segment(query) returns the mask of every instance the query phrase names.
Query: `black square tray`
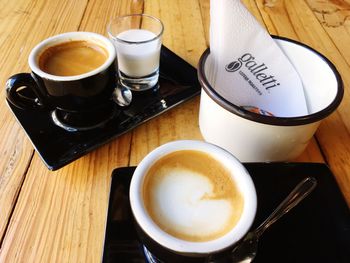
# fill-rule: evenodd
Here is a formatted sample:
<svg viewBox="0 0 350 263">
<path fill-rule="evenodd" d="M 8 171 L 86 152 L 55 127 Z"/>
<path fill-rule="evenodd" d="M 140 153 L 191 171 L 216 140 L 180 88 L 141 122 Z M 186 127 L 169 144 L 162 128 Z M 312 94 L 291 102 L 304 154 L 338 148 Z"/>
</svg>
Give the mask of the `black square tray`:
<svg viewBox="0 0 350 263">
<path fill-rule="evenodd" d="M 30 139 L 35 149 L 43 161 L 50 170 L 56 170 L 113 139 L 131 130 L 137 126 L 153 118 L 200 93 L 200 86 L 198 82 L 196 69 L 167 48 L 162 46 L 160 58 L 160 69 L 159 90 L 133 94 L 133 100 L 130 106 L 119 111 L 108 123 L 103 126 L 89 131 L 79 132 L 68 132 L 55 125 L 52 120 L 49 111 L 26 111 L 19 109 L 8 103 L 10 108 Z"/>
<path fill-rule="evenodd" d="M 350 263 L 350 211 L 329 168 L 325 164 L 307 163 L 248 163 L 244 165 L 251 175 L 256 187 L 258 198 L 258 209 L 253 228 L 257 227 L 278 205 L 301 180 L 309 176 L 313 176 L 317 179 L 318 183 L 314 191 L 296 207 L 278 221 L 265 232 L 261 238 L 257 256 L 254 262 L 281 263 L 308 263 L 312 262 L 323 263 Z M 141 245 L 138 241 L 134 230 L 128 196 L 130 181 L 135 167 L 127 167 L 113 170 L 103 258 L 103 263 L 120 262 L 147 262 L 144 257 Z"/>
</svg>

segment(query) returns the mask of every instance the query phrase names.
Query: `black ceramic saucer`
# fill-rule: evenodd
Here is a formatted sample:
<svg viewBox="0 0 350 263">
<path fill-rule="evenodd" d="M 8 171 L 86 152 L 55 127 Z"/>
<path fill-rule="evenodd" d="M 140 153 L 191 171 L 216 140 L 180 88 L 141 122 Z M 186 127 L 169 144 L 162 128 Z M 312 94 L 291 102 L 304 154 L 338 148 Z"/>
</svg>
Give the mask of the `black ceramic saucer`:
<svg viewBox="0 0 350 263">
<path fill-rule="evenodd" d="M 265 219 L 301 180 L 309 176 L 315 177 L 318 183 L 314 191 L 297 206 L 265 232 L 261 238 L 255 263 L 267 262 L 272 263 L 308 263 L 312 262 L 325 263 L 350 263 L 350 211 L 329 168 L 325 164 L 305 163 L 248 163 L 244 165 L 251 175 L 256 187 L 258 198 L 258 209 L 253 228 L 257 227 Z M 138 242 L 132 220 L 128 196 L 130 181 L 135 167 L 118 168 L 113 171 L 103 258 L 103 263 L 122 262 L 146 262 L 142 245 Z"/>
<path fill-rule="evenodd" d="M 52 112 L 46 111 L 26 111 L 19 109 L 8 103 L 10 108 L 30 139 L 35 149 L 48 168 L 52 170 L 56 170 L 100 146 L 158 115 L 191 98 L 200 93 L 200 86 L 197 79 L 196 69 L 183 60 L 167 48 L 163 46 L 161 51 L 159 88 L 154 90 L 141 93 L 134 93 L 132 103 L 124 109 L 116 108 L 116 114 L 106 123 L 100 127 L 91 130 L 78 132 L 69 132 L 55 125 L 51 117 Z"/>
</svg>

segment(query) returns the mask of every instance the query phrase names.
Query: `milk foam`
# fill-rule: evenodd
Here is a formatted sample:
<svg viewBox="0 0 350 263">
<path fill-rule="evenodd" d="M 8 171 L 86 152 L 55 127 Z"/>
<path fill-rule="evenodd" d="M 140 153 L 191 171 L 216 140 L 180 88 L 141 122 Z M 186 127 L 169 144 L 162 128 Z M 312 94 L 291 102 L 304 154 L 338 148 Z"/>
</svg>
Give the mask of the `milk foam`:
<svg viewBox="0 0 350 263">
<path fill-rule="evenodd" d="M 119 41 L 115 41 L 116 51 L 117 49 L 118 64 L 119 70 L 128 76 L 135 77 L 141 77 L 149 75 L 155 72 L 159 68 L 159 64 L 161 41 L 160 39 L 156 39 L 152 41 L 144 43 L 136 44 L 132 44 L 124 43 Z M 134 42 L 147 41 L 152 39 L 156 37 L 154 33 L 150 31 L 142 29 L 132 29 L 130 30 L 124 31 L 118 34 L 117 39 Z"/>
<path fill-rule="evenodd" d="M 175 237 L 188 241 L 199 242 L 213 240 L 222 236 L 234 228 L 241 216 L 243 209 L 244 201 L 242 196 L 232 177 L 231 171 L 210 155 L 200 151 L 192 150 L 180 150 L 164 156 L 155 162 L 149 169 L 145 177 L 143 184 L 143 197 L 145 208 L 152 219 L 162 230 Z"/>
<path fill-rule="evenodd" d="M 212 182 L 206 177 L 198 173 L 189 170 L 179 169 L 172 170 L 158 182 L 152 194 L 152 201 L 158 209 L 156 212 L 166 226 L 171 226 L 173 230 L 182 234 L 193 236 L 212 236 L 224 230 L 229 224 L 233 209 L 232 204 L 229 200 L 216 198 L 213 192 L 214 187 Z"/>
</svg>

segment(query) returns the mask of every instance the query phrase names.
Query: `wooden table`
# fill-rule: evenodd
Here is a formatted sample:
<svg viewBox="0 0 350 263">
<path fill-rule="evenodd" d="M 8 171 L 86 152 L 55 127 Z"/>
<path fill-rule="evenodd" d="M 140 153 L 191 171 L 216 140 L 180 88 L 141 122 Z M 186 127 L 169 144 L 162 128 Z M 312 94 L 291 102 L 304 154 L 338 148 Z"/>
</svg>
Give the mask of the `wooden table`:
<svg viewBox="0 0 350 263">
<path fill-rule="evenodd" d="M 59 170 L 54 172 L 48 170 L 34 151 L 30 142 L 5 103 L 5 93 L 1 92 L 0 104 L 0 262 L 99 262 L 102 254 L 108 196 L 111 178 L 111 171 L 116 167 L 136 165 L 149 151 L 166 142 L 178 139 L 202 139 L 198 126 L 198 115 L 199 101 L 197 97 L 160 116 Z M 55 34 L 71 31 L 91 31 L 106 34 L 106 25 L 111 18 L 128 13 L 147 13 L 159 17 L 165 24 L 164 44 L 195 67 L 202 52 L 208 47 L 209 15 L 209 0 L 82 0 L 78 1 L 72 0 L 20 0 L 10 1 L 0 0 L 0 20 L 1 84 L 4 88 L 7 78 L 12 74 L 29 71 L 27 60 L 30 50 L 40 41 Z M 350 201 L 350 100 L 349 92 L 350 86 L 350 0 L 243 0 L 245 4 L 270 33 L 302 41 L 324 54 L 335 64 L 343 78 L 345 89 L 344 99 L 339 109 L 324 121 L 304 153 L 295 161 L 310 162 L 325 162 L 330 166 L 349 205 Z"/>
</svg>

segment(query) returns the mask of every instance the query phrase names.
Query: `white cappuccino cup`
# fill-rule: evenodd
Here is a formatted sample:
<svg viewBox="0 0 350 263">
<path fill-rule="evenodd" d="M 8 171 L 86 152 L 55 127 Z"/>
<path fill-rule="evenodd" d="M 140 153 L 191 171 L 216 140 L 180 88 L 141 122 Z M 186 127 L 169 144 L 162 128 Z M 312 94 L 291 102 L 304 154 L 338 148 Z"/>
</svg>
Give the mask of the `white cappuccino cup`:
<svg viewBox="0 0 350 263">
<path fill-rule="evenodd" d="M 134 216 L 141 241 L 153 256 L 159 260 L 167 262 L 176 261 L 186 262 L 186 259 L 196 258 L 200 262 L 211 255 L 223 253 L 232 247 L 245 236 L 254 221 L 257 205 L 256 191 L 252 180 L 246 169 L 232 154 L 217 146 L 202 141 L 182 140 L 168 143 L 161 146 L 152 151 L 140 162 L 133 175 L 130 187 L 130 200 L 132 212 Z"/>
</svg>

